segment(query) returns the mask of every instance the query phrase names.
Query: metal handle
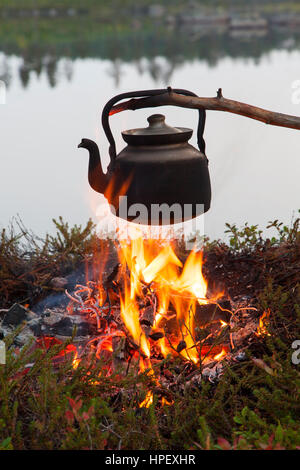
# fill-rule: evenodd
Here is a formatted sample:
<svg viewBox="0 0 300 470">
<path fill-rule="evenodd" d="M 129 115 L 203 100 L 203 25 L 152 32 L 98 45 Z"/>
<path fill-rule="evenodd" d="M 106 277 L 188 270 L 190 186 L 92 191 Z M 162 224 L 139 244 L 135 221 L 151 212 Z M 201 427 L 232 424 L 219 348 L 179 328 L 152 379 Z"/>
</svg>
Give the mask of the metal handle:
<svg viewBox="0 0 300 470">
<path fill-rule="evenodd" d="M 112 166 L 116 157 L 116 147 L 114 138 L 110 128 L 109 121 L 109 114 L 112 108 L 118 101 L 129 98 L 144 97 L 154 96 L 166 93 L 169 89 L 156 89 L 150 90 L 136 91 L 124 93 L 118 95 L 109 100 L 105 106 L 102 113 L 102 125 L 107 138 L 110 144 L 109 153 L 111 161 Z M 200 108 L 199 111 L 199 119 L 197 133 L 197 138 L 199 150 L 205 155 L 205 147 L 206 145 L 203 136 L 206 118 L 206 112 L 204 108 Z M 197 96 L 196 94 L 187 90 L 181 89 L 172 89 L 173 92 L 187 96 Z"/>
</svg>

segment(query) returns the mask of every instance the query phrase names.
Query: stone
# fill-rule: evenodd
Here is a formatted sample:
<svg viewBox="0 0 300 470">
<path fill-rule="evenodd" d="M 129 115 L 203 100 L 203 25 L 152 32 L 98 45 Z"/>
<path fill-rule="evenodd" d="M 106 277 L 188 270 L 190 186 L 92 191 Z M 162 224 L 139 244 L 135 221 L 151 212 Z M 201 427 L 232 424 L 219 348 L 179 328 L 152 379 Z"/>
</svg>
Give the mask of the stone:
<svg viewBox="0 0 300 470">
<path fill-rule="evenodd" d="M 7 311 L 2 322 L 2 326 L 10 326 L 15 327 L 19 326 L 22 322 L 27 322 L 35 318 L 35 314 L 26 308 L 21 305 L 16 303 Z"/>
<path fill-rule="evenodd" d="M 54 335 L 68 336 L 72 336 L 73 331 L 74 327 L 74 324 L 69 317 L 64 317 L 66 318 L 63 318 L 52 326 L 51 331 Z"/>
<path fill-rule="evenodd" d="M 63 277 L 54 277 L 50 282 L 51 286 L 55 288 L 65 288 L 67 286 L 68 282 L 69 281 L 65 278 Z"/>
</svg>

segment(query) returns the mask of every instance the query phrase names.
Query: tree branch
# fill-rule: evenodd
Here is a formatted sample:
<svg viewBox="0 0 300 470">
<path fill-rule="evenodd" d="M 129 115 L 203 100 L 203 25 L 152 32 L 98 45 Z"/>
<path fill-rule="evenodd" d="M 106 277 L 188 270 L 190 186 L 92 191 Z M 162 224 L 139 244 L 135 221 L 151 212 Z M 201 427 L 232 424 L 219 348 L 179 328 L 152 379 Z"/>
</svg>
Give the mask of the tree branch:
<svg viewBox="0 0 300 470">
<path fill-rule="evenodd" d="M 171 105 L 187 108 L 196 109 L 203 108 L 207 110 L 222 111 L 240 115 L 272 125 L 300 130 L 300 117 L 291 115 L 284 114 L 267 110 L 244 103 L 224 98 L 222 94 L 222 88 L 217 91 L 217 97 L 207 98 L 201 97 L 186 96 L 174 93 L 170 88 L 165 93 L 158 95 L 142 98 L 129 100 L 113 106 L 109 114 L 112 115 L 125 110 L 135 110 L 144 108 Z"/>
</svg>

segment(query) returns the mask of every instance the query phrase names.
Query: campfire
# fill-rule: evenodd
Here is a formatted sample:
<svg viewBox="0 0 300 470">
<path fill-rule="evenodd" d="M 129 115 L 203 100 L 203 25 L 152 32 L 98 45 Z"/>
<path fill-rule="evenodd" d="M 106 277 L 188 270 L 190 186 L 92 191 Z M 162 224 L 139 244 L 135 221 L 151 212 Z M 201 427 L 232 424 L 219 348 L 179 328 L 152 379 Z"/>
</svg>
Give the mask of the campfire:
<svg viewBox="0 0 300 470">
<path fill-rule="evenodd" d="M 242 342 L 251 335 L 267 335 L 265 324 L 268 314 L 264 312 L 260 319 L 248 321 L 245 328 L 236 328 L 241 319 L 253 314 L 256 309 L 239 302 L 234 309 L 224 288 L 212 288 L 203 273 L 204 260 L 202 251 L 192 250 L 184 261 L 177 255 L 174 244 L 168 240 L 148 239 L 138 236 L 132 239 L 120 240 L 116 243 L 118 262 L 110 272 L 105 272 L 105 263 L 110 255 L 104 250 L 100 255 L 101 266 L 94 263 L 94 280 L 86 279 L 86 284 L 77 284 L 73 293 L 65 291 L 70 301 L 64 315 L 69 319 L 81 317 L 91 327 L 89 336 L 82 336 L 66 352 L 74 354 L 73 367 L 77 368 L 82 360 L 87 360 L 94 353 L 97 359 L 105 360 L 105 374 L 119 373 L 125 375 L 130 371 L 152 375 L 157 384 L 166 383 L 165 370 L 158 374 L 155 365 L 160 363 L 165 359 L 179 361 L 184 369 L 188 380 L 196 381 L 205 376 L 212 381 L 222 374 L 222 360 L 243 360 Z M 149 407 L 153 400 L 152 392 L 149 391 L 144 401 L 140 403 L 141 407 Z M 169 402 L 162 396 L 162 404 Z"/>
<path fill-rule="evenodd" d="M 118 253 L 121 262 L 107 283 L 88 282 L 86 286 L 79 285 L 73 295 L 67 294 L 71 300 L 72 309 L 88 315 L 96 320 L 99 337 L 93 339 L 89 346 L 95 348 L 98 356 L 103 349 L 113 351 L 114 346 L 121 338 L 125 338 L 125 349 L 132 357 L 138 359 L 142 370 L 147 366 L 151 367 L 151 358 L 165 357 L 169 354 L 197 364 L 202 360 L 209 360 L 209 358 L 221 359 L 228 349 L 228 345 L 224 343 L 224 334 L 231 312 L 221 307 L 217 300 L 223 297 L 223 291 L 208 296 L 208 284 L 202 273 L 203 258 L 201 252 L 192 251 L 184 264 L 176 255 L 170 243 L 162 244 L 156 240 L 144 240 L 140 237 L 130 241 L 121 241 Z M 214 346 L 214 339 L 218 344 L 221 337 L 223 347 L 220 355 L 219 346 Z M 207 327 L 211 328 L 208 334 Z"/>
<path fill-rule="evenodd" d="M 251 448 L 252 442 L 230 440 L 229 434 L 223 434 L 223 426 L 229 433 L 237 418 L 256 406 L 256 391 L 261 392 L 266 408 L 276 412 L 275 421 L 282 416 L 282 404 L 288 393 L 292 400 L 291 413 L 295 409 L 297 397 L 297 350 L 293 351 L 299 329 L 293 307 L 297 302 L 295 297 L 286 297 L 286 291 L 294 289 L 299 278 L 297 243 L 282 243 L 270 247 L 266 241 L 247 251 L 233 250 L 219 240 L 204 244 L 202 250 L 189 250 L 190 245 L 174 231 L 168 235 L 160 229 L 145 228 L 147 234 L 121 238 L 119 231 L 117 240 L 93 235 L 77 263 L 67 270 L 52 270 L 46 293 L 29 304 L 17 297 L 1 311 L 0 335 L 6 348 L 2 354 L 2 375 L 11 388 L 2 387 L 2 395 L 12 393 L 11 402 L 23 400 L 19 415 L 26 426 L 36 420 L 40 426 L 46 395 L 50 401 L 47 405 L 47 418 L 42 446 L 47 446 L 50 425 L 54 422 L 57 442 L 63 442 L 62 446 L 114 449 L 141 448 L 180 447 L 181 441 L 195 447 L 207 448 L 207 433 L 197 443 L 200 416 L 215 431 L 209 448 L 222 447 L 227 438 L 226 448 Z M 269 446 L 274 427 L 270 427 L 265 439 L 261 436 L 257 446 Z M 73 443 L 74 437 L 82 439 L 82 433 L 86 433 L 82 444 Z M 153 415 L 158 423 L 154 433 L 151 426 Z M 286 446 L 285 441 L 276 442 L 271 447 Z M 273 276 L 275 287 L 269 284 L 269 272 Z M 43 278 L 52 266 L 47 261 Z M 240 433 L 240 425 L 233 428 L 233 433 Z M 288 348 L 292 343 L 291 356 L 287 355 Z M 65 255 L 59 259 L 65 264 Z M 277 344 L 284 345 L 276 350 Z"/>
<path fill-rule="evenodd" d="M 100 373 L 106 376 L 117 374 L 125 377 L 130 372 L 137 374 L 144 373 L 153 378 L 158 387 L 171 388 L 177 383 L 176 376 L 168 370 L 165 364 L 171 361 L 180 375 L 184 376 L 187 384 L 198 384 L 204 379 L 214 382 L 223 374 L 225 362 L 240 361 L 246 359 L 245 348 L 255 339 L 268 335 L 267 325 L 269 312 L 259 312 L 243 297 L 232 300 L 226 291 L 226 277 L 222 286 L 211 279 L 208 270 L 205 275 L 205 262 L 202 250 L 182 254 L 175 240 L 146 238 L 139 234 L 131 238 L 120 239 L 115 242 L 117 261 L 111 268 L 110 254 L 106 246 L 93 257 L 93 270 L 86 270 L 85 281 L 76 285 L 73 291 L 65 290 L 64 297 L 68 299 L 67 307 L 47 308 L 38 320 L 29 310 L 16 304 L 7 313 L 2 325 L 8 334 L 14 318 L 22 318 L 18 309 L 23 308 L 23 316 L 27 321 L 25 332 L 18 336 L 19 344 L 25 343 L 32 332 L 37 339 L 36 346 L 47 349 L 70 338 L 76 325 L 77 331 L 72 341 L 54 360 L 54 365 L 61 363 L 69 354 L 73 359 L 73 368 L 77 369 L 81 363 L 90 363 L 92 357 L 102 361 L 105 365 Z M 153 400 L 152 391 L 148 391 L 139 407 L 149 407 Z M 163 405 L 171 403 L 170 397 L 161 394 L 159 402 Z"/>
</svg>

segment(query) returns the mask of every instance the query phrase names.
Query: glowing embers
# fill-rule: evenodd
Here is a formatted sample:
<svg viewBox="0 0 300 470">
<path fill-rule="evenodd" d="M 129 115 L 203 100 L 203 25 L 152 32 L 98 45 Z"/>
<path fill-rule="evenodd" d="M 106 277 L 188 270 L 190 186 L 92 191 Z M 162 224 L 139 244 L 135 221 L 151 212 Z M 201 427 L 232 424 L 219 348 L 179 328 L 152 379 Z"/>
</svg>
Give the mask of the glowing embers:
<svg viewBox="0 0 300 470">
<path fill-rule="evenodd" d="M 201 252 L 191 251 L 187 257 L 177 255 L 169 240 L 155 239 L 143 239 L 140 235 L 129 239 L 121 239 L 116 245 L 119 263 L 109 274 L 104 276 L 103 260 L 100 265 L 99 282 L 87 281 L 86 286 L 78 285 L 73 295 L 68 294 L 72 301 L 73 311 L 79 311 L 94 323 L 96 331 L 94 335 L 74 358 L 72 367 L 77 368 L 84 354 L 94 352 L 97 358 L 104 358 L 106 364 L 104 374 L 109 375 L 116 373 L 125 376 L 131 369 L 138 373 L 146 373 L 160 387 L 161 371 L 153 365 L 161 362 L 164 358 L 182 360 L 190 368 L 200 368 L 204 365 L 222 361 L 230 350 L 229 336 L 231 312 L 222 299 L 223 291 L 212 293 L 208 288 L 208 283 L 203 274 L 203 256 Z M 152 392 L 146 389 L 146 393 L 139 407 L 148 408 L 154 401 Z M 169 399 L 160 400 L 162 405 L 172 403 Z M 103 259 L 109 259 L 108 255 L 104 252 Z"/>
</svg>

